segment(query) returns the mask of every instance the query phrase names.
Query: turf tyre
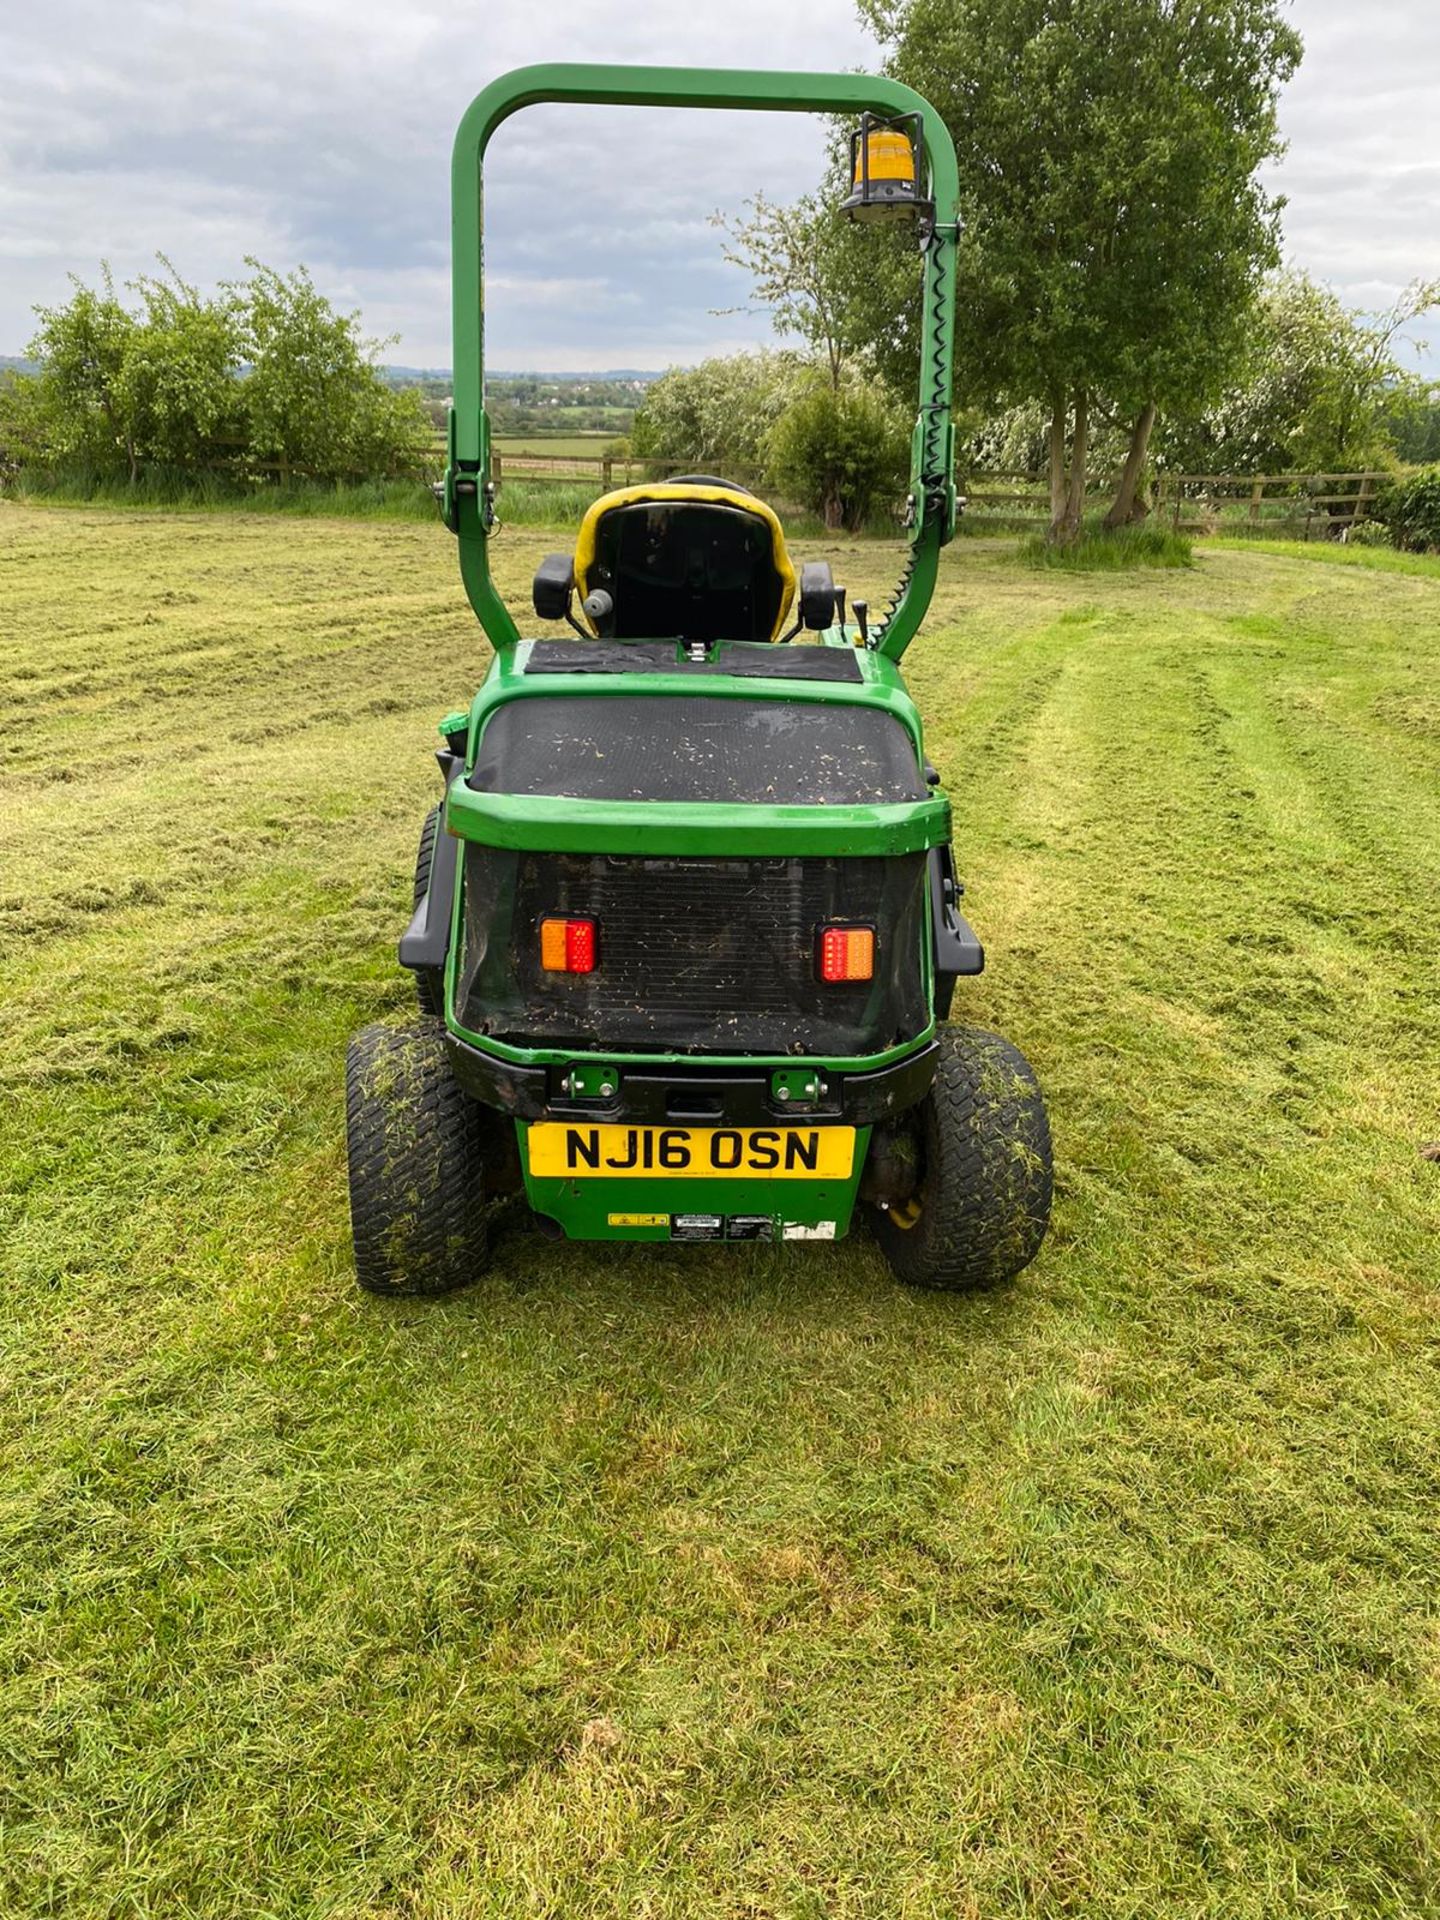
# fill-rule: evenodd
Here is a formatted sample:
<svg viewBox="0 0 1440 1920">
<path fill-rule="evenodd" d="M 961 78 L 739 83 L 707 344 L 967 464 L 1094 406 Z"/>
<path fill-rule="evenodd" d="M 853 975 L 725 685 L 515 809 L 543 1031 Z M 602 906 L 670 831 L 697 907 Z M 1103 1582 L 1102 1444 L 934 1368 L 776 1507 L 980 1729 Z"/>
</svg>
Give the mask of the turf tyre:
<svg viewBox="0 0 1440 1920">
<path fill-rule="evenodd" d="M 959 1291 L 997 1286 L 1014 1278 L 1037 1255 L 1048 1227 L 1053 1191 L 1052 1145 L 1042 1094 L 1032 1069 L 1019 1051 L 1002 1037 L 977 1029 L 946 1027 L 939 1031 L 940 1056 L 931 1090 L 915 1112 L 919 1181 L 913 1206 L 874 1211 L 876 1239 L 897 1277 L 908 1284 Z"/>
<path fill-rule="evenodd" d="M 465 1095 L 450 1070 L 439 1022 L 427 1021 L 405 1029 L 373 1024 L 352 1038 L 346 1060 L 347 1158 L 356 1277 L 361 1288 L 378 1295 L 438 1295 L 465 1285 L 483 1270 L 487 1249 L 486 1206 L 485 1111 Z"/>
<path fill-rule="evenodd" d="M 413 906 L 417 910 L 428 892 L 440 822 L 441 809 L 436 805 L 427 815 L 421 830 L 414 877 Z M 422 1014 L 437 1019 L 444 1018 L 444 969 L 418 969 L 414 976 L 417 1001 Z"/>
</svg>

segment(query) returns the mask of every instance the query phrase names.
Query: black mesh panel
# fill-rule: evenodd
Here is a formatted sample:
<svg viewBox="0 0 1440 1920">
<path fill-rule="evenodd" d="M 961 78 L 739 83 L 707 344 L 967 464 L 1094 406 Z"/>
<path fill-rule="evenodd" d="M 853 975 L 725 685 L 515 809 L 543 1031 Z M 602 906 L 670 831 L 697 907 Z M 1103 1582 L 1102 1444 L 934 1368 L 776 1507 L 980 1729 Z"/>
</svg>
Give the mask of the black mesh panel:
<svg viewBox="0 0 1440 1920">
<path fill-rule="evenodd" d="M 873 1054 L 918 1035 L 928 1022 L 922 974 L 925 857 L 785 860 L 645 859 L 513 852 L 471 845 L 465 859 L 465 930 L 458 1007 L 465 1026 L 507 1041 L 593 1050 L 855 1055 Z M 876 978 L 871 982 L 831 985 L 817 980 L 815 948 L 819 928 L 836 922 L 876 928 Z M 598 923 L 599 965 L 589 976 L 547 973 L 539 967 L 539 920 L 550 914 L 593 916 Z"/>
</svg>

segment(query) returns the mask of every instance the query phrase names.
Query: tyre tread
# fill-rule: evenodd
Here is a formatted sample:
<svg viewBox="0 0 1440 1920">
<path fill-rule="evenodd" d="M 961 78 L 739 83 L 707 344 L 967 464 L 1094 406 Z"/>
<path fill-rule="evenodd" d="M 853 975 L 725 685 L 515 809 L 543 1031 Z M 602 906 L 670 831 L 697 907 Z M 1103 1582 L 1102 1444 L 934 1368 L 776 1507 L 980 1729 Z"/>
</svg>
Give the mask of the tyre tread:
<svg viewBox="0 0 1440 1920">
<path fill-rule="evenodd" d="M 1037 1254 L 1047 1229 L 1053 1194 L 1052 1146 L 1042 1095 L 1024 1055 L 1001 1036 L 970 1028 L 943 1028 L 940 1033 L 941 1053 L 932 1087 L 919 1112 L 926 1161 L 921 1217 L 910 1230 L 901 1229 L 885 1212 L 876 1216 L 876 1235 L 897 1276 L 911 1284 L 951 1290 L 971 1290 L 999 1285 L 1015 1277 Z"/>
<path fill-rule="evenodd" d="M 411 1027 L 369 1026 L 351 1040 L 346 1066 L 347 1152 L 356 1273 L 360 1287 L 380 1295 L 445 1293 L 473 1279 L 483 1267 L 487 1242 L 484 1113 L 461 1089 L 450 1070 L 440 1023 L 430 1020 Z"/>
<path fill-rule="evenodd" d="M 428 892 L 430 877 L 439 830 L 441 808 L 436 804 L 428 813 L 422 826 L 414 875 L 413 908 L 418 909 Z M 417 1001 L 422 1015 L 444 1020 L 444 970 L 424 969 L 415 971 L 414 978 Z"/>
</svg>

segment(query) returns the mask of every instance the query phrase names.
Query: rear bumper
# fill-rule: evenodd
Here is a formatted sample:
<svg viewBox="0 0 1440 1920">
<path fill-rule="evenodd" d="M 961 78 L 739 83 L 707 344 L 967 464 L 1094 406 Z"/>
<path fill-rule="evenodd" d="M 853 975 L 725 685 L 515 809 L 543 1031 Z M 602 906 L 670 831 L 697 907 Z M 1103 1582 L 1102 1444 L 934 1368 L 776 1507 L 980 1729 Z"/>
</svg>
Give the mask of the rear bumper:
<svg viewBox="0 0 1440 1920">
<path fill-rule="evenodd" d="M 820 1069 L 825 1091 L 818 1102 L 802 1109 L 775 1102 L 771 1095 L 772 1068 L 708 1065 L 702 1061 L 625 1067 L 613 1098 L 604 1101 L 571 1099 L 562 1088 L 566 1067 L 515 1065 L 452 1035 L 448 1036 L 452 1069 L 461 1085 L 475 1100 L 522 1120 L 585 1118 L 613 1123 L 660 1125 L 670 1121 L 764 1127 L 786 1122 L 812 1124 L 841 1123 L 862 1127 L 881 1123 L 919 1103 L 930 1088 L 939 1047 L 932 1038 L 899 1061 L 879 1068 L 852 1073 Z"/>
</svg>

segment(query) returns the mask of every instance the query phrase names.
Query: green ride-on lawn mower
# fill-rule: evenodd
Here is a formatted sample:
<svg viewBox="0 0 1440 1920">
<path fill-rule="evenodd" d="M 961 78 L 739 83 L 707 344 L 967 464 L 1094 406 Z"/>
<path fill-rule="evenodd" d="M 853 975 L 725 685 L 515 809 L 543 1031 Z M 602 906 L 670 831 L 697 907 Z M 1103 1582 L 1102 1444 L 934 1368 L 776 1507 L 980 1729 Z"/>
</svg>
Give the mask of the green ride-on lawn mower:
<svg viewBox="0 0 1440 1920">
<path fill-rule="evenodd" d="M 521 1193 L 541 1229 L 558 1239 L 676 1243 L 841 1239 L 861 1204 L 895 1273 L 919 1285 L 962 1289 L 1010 1279 L 1035 1256 L 1047 1227 L 1053 1178 L 1042 1095 L 1024 1058 L 1001 1037 L 946 1022 L 957 978 L 980 973 L 983 950 L 958 908 L 949 813 L 898 665 L 926 610 L 956 515 L 950 415 L 957 191 L 955 148 L 935 109 L 905 86 L 871 76 L 554 66 L 514 72 L 480 94 L 462 119 L 453 156 L 455 391 L 442 503 L 469 597 L 496 655 L 472 707 L 441 722 L 444 799 L 424 825 L 401 964 L 414 972 L 422 1020 L 359 1033 L 346 1063 L 349 1172 L 357 1278 L 377 1294 L 442 1293 L 479 1275 L 496 1202 Z M 603 496 L 585 515 L 574 553 L 548 556 L 533 581 L 536 616 L 570 626 L 570 638 L 524 640 L 490 580 L 486 549 L 497 515 L 483 392 L 481 170 L 488 139 L 511 113 L 540 101 L 858 113 L 852 216 L 915 222 L 922 251 L 923 361 L 908 510 L 909 559 L 889 609 L 873 622 L 817 562 L 794 570 L 771 508 L 721 478 L 692 474 Z"/>
</svg>

